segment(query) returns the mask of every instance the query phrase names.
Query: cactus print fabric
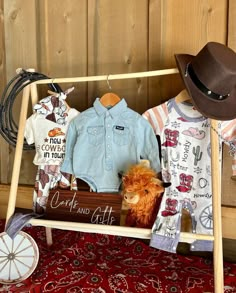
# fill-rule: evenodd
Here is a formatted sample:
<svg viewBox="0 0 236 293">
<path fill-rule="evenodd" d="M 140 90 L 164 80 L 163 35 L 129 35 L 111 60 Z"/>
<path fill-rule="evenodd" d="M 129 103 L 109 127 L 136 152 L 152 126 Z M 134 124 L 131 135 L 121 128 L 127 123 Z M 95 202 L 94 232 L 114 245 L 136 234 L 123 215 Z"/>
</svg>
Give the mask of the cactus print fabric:
<svg viewBox="0 0 236 293">
<path fill-rule="evenodd" d="M 143 115 L 152 125 L 156 134 L 160 135 L 162 160 L 161 164 L 162 168 L 162 176 L 164 181 L 171 182 L 171 186 L 166 188 L 158 214 L 154 225 L 152 229 L 152 235 L 151 246 L 171 252 L 175 252 L 179 241 L 181 226 L 181 218 L 182 210 L 186 209 L 190 214 L 192 226 L 190 232 L 200 234 L 213 234 L 212 203 L 211 172 L 210 122 L 209 118 L 203 117 L 190 103 L 176 103 L 174 98 L 169 101 L 149 110 Z M 212 241 L 201 241 L 197 240 L 191 244 L 191 250 L 207 251 L 211 251 L 213 247 Z M 219 121 L 219 130 L 220 132 L 223 124 Z M 228 127 L 230 122 L 224 124 L 224 127 Z"/>
</svg>

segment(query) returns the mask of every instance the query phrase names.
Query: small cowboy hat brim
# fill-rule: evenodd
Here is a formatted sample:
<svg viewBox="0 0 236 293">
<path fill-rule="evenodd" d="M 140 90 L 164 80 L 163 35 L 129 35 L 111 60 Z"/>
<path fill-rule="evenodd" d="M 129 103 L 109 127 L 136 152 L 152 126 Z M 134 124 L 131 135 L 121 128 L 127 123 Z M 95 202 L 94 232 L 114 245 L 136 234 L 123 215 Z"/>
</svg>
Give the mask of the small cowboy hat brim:
<svg viewBox="0 0 236 293">
<path fill-rule="evenodd" d="M 193 104 L 198 111 L 204 116 L 210 118 L 218 120 L 231 120 L 236 118 L 236 85 L 230 92 L 228 97 L 223 100 L 212 99 L 212 98 L 208 96 L 198 88 L 189 75 L 187 71 L 187 67 L 195 57 L 195 56 L 187 54 L 175 54 L 176 63 L 179 70 L 179 72 L 187 90 L 189 94 Z"/>
</svg>

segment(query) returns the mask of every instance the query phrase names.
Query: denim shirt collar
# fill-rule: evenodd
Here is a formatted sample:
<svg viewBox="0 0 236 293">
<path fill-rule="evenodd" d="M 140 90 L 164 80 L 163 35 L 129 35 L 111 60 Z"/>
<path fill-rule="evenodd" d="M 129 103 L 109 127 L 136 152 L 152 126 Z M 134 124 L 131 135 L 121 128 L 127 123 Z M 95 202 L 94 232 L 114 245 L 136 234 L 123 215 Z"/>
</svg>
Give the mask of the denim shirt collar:
<svg viewBox="0 0 236 293">
<path fill-rule="evenodd" d="M 107 108 L 102 105 L 99 98 L 96 98 L 93 105 L 96 112 L 97 112 L 98 116 L 106 115 L 108 114 L 112 116 L 110 117 L 114 117 L 119 115 L 125 111 L 127 107 L 127 103 L 126 103 L 125 99 L 121 99 L 121 101 L 117 103 L 117 104 L 110 108 Z"/>
</svg>

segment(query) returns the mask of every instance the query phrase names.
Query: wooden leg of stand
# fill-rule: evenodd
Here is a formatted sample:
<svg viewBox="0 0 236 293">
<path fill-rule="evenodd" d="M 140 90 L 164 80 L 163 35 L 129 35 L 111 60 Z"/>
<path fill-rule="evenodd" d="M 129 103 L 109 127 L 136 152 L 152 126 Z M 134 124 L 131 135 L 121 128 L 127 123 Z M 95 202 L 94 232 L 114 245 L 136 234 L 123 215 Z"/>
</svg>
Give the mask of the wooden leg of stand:
<svg viewBox="0 0 236 293">
<path fill-rule="evenodd" d="M 47 245 L 50 246 L 51 246 L 53 242 L 52 237 L 52 228 L 49 227 L 45 227 L 46 233 L 46 237 Z"/>
<path fill-rule="evenodd" d="M 220 173 L 221 175 L 220 169 L 219 146 L 219 138 L 217 132 L 212 130 L 214 129 L 218 131 L 218 120 L 211 120 L 211 164 L 212 186 L 212 193 L 213 215 L 213 222 L 214 244 L 214 281 L 215 293 L 220 293 L 224 292 L 224 283 L 223 262 L 223 258 L 222 237 L 222 226 L 221 203 L 221 178 Z"/>
<path fill-rule="evenodd" d="M 17 141 L 15 150 L 15 154 L 13 167 L 11 183 L 10 191 L 9 196 L 7 212 L 6 219 L 6 224 L 9 219 L 14 213 L 15 209 L 16 201 L 18 186 L 20 170 L 23 149 L 24 139 L 24 132 L 27 115 L 28 105 L 29 100 L 30 92 L 29 86 L 26 86 L 23 90 L 22 103 L 20 113 L 18 132 L 17 137 Z"/>
</svg>

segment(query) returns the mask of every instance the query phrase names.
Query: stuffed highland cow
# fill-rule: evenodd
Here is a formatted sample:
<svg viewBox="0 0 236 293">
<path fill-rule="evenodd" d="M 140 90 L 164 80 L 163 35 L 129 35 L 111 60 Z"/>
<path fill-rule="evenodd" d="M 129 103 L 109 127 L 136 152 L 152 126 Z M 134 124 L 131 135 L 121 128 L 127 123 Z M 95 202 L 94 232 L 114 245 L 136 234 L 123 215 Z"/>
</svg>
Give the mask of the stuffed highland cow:
<svg viewBox="0 0 236 293">
<path fill-rule="evenodd" d="M 164 191 L 164 184 L 161 180 L 156 177 L 155 171 L 150 168 L 149 161 L 143 160 L 139 164 L 131 166 L 123 176 L 122 179 L 122 192 L 125 203 L 127 204 L 129 208 L 125 224 L 127 226 L 145 228 L 151 228 L 155 221 L 160 204 L 162 195 Z"/>
</svg>

